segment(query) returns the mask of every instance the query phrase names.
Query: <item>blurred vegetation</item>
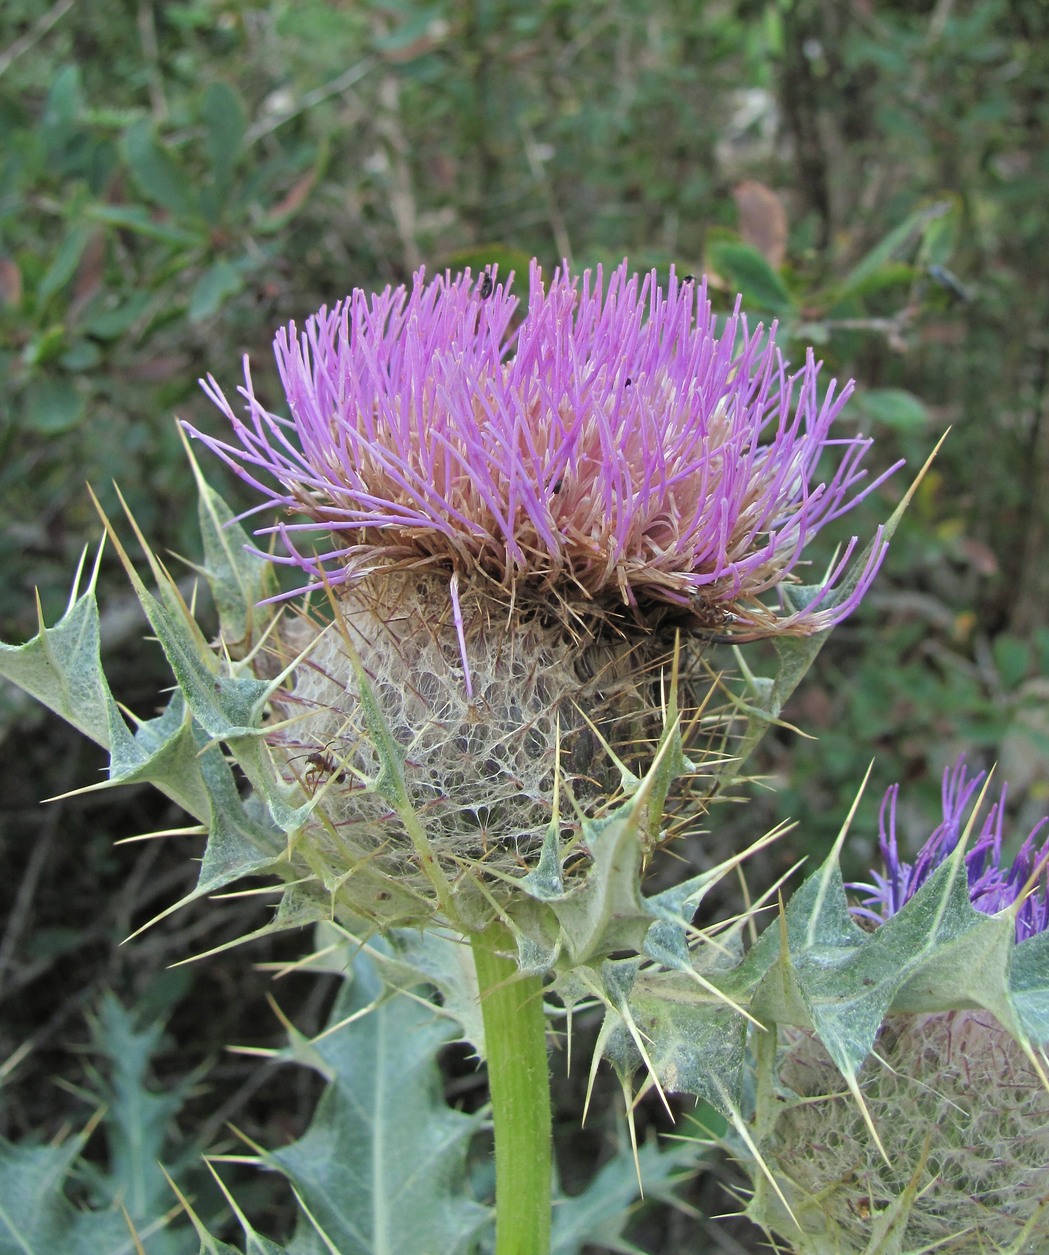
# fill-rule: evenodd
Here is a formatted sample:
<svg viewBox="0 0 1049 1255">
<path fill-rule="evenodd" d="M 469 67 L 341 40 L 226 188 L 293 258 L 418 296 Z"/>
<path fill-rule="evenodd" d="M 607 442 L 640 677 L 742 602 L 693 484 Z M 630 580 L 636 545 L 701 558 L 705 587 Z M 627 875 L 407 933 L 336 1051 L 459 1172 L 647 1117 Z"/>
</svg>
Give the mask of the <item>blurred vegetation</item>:
<svg viewBox="0 0 1049 1255">
<path fill-rule="evenodd" d="M 194 498 L 173 415 L 218 429 L 195 380 L 208 371 L 233 386 L 247 351 L 260 394 L 277 396 L 268 346 L 275 328 L 347 293 L 448 266 L 618 262 L 707 273 L 722 308 L 740 291 L 753 316 L 777 317 L 792 356 L 813 343 L 829 375 L 859 381 L 845 420 L 875 435 L 878 469 L 903 454 L 913 474 L 946 428 L 952 429 L 863 612 L 836 633 L 789 715 L 818 741 L 782 736 L 766 750 L 767 818 L 799 817 L 796 848 L 825 849 L 873 755 L 873 790 L 858 822 L 857 868 L 870 854 L 877 798 L 892 780 L 909 780 L 902 831 L 916 842 L 929 830 L 940 770 L 963 747 L 1011 780 L 1018 837 L 1049 806 L 1049 562 L 1049 273 L 1043 258 L 1049 167 L 1049 5 L 1010 0 L 873 3 L 830 0 L 532 0 L 317 0 L 118 2 L 7 0 L 0 15 L 0 534 L 0 638 L 20 641 L 35 630 L 34 586 L 50 620 L 63 607 L 79 551 L 100 533 L 85 481 L 116 514 L 115 480 L 157 551 L 196 552 Z M 213 912 L 188 916 L 182 933 L 116 952 L 113 944 L 191 884 L 185 853 L 114 854 L 112 837 L 177 824 L 162 802 L 144 795 L 36 803 L 97 779 L 94 755 L 14 696 L 1 694 L 4 738 L 2 1057 L 33 1043 L 12 1069 L 17 1099 L 0 1105 L 5 1135 L 48 1134 L 65 1117 L 42 1079 L 63 1069 L 60 1041 L 90 1039 L 81 1011 L 107 983 L 136 998 L 158 966 L 234 934 Z M 105 564 L 102 577 L 113 665 L 129 705 L 151 700 L 159 673 L 128 605 L 122 573 Z M 238 1035 L 224 1012 L 207 1035 L 175 1012 L 169 1024 L 187 1068 Z M 907 471 L 844 523 L 867 536 L 905 488 Z M 207 974 L 224 1009 L 223 982 L 242 981 L 245 959 Z M 263 1139 L 270 1110 L 256 1111 L 249 1131 Z M 243 998 L 262 1001 L 261 976 Z"/>
</svg>

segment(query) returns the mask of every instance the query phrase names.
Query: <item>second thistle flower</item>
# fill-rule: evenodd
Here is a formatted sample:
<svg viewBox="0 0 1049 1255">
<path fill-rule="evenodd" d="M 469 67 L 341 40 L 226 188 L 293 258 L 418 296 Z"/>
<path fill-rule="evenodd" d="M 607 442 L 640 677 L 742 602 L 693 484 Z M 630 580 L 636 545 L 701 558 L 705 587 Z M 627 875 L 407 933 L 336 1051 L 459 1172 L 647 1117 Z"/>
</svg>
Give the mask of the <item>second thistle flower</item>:
<svg viewBox="0 0 1049 1255">
<path fill-rule="evenodd" d="M 767 1131 L 761 1150 L 795 1216 L 786 1216 L 775 1193 L 763 1192 L 763 1172 L 750 1167 L 757 1189 L 749 1214 L 783 1235 L 783 1248 L 804 1255 L 882 1250 L 1037 1253 L 1049 1250 L 1049 1133 L 1049 1098 L 1036 1040 L 1025 1047 L 1015 1038 L 1016 1027 L 964 999 L 958 1009 L 887 1016 L 860 1081 L 865 1110 L 848 1093 L 826 1047 L 812 1031 L 782 1027 L 772 1084 L 756 1087 L 765 1098 L 754 1124 Z M 1003 955 L 987 944 L 978 976 L 994 1002 L 1017 974 L 1015 1000 L 1002 997 L 999 1005 L 1013 1010 L 1025 998 L 1033 1011 L 1045 988 L 1045 933 L 1049 926 L 1048 819 L 1041 821 L 1009 860 L 1004 830 L 1006 788 L 978 825 L 973 814 L 984 778 L 959 759 L 943 776 L 942 819 L 910 863 L 901 858 L 896 821 L 898 785 L 889 791 L 882 806 L 880 844 L 885 867 L 872 875 L 863 904 L 852 909 L 877 931 L 914 903 L 955 852 L 970 826 L 977 834 L 963 859 L 969 902 L 982 915 L 999 916 L 1015 936 L 1015 946 Z M 932 928 L 935 906 L 927 906 L 926 931 Z"/>
</svg>

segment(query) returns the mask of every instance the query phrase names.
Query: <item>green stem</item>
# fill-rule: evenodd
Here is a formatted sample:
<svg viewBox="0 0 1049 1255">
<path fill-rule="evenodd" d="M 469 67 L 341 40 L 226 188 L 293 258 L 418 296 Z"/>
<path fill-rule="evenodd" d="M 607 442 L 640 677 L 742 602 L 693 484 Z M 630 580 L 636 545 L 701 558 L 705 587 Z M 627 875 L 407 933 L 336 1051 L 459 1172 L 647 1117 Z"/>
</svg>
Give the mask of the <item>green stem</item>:
<svg viewBox="0 0 1049 1255">
<path fill-rule="evenodd" d="M 480 994 L 495 1141 L 496 1185 L 496 1255 L 550 1255 L 552 1160 L 550 1091 L 541 977 L 520 977 L 514 960 L 505 956 L 516 949 L 509 931 L 499 924 L 471 938 Z"/>
</svg>

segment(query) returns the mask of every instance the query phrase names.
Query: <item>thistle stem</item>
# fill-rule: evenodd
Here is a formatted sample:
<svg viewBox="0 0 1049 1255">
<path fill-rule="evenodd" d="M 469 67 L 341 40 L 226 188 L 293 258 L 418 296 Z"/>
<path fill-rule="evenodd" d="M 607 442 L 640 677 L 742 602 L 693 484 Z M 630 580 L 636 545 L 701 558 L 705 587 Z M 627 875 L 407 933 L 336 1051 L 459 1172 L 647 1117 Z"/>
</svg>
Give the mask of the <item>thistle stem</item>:
<svg viewBox="0 0 1049 1255">
<path fill-rule="evenodd" d="M 519 977 L 516 963 L 505 955 L 515 949 L 511 934 L 500 924 L 472 937 L 484 1030 L 495 1144 L 496 1188 L 496 1255 L 550 1255 L 552 1158 L 550 1091 L 541 977 Z"/>
</svg>

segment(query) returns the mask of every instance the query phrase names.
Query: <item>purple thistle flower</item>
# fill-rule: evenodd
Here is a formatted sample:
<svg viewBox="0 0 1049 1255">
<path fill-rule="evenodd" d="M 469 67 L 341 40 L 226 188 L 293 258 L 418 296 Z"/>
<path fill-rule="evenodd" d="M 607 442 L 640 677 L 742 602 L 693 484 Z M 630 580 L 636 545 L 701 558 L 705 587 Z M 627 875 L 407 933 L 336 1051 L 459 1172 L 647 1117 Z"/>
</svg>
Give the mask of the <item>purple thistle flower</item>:
<svg viewBox="0 0 1049 1255">
<path fill-rule="evenodd" d="M 302 568 L 312 587 L 350 583 L 378 568 L 431 564 L 448 574 L 457 611 L 459 580 L 481 578 L 521 599 L 570 602 L 577 611 L 670 605 L 698 627 L 744 638 L 771 630 L 807 633 L 829 627 L 849 614 L 868 589 L 888 546 L 879 532 L 854 586 L 836 604 L 829 591 L 846 571 L 857 542 L 853 537 L 815 601 L 777 616 L 757 599 L 791 576 L 809 539 L 875 488 L 860 465 L 870 439 L 829 435 L 853 385 L 818 392 L 818 365 L 809 351 L 803 369 L 792 374 L 774 344 L 775 327 L 750 330 L 738 304 L 718 337 L 704 285 L 671 275 L 666 288 L 619 265 L 606 284 L 601 268 L 573 277 L 564 266 L 546 288 L 533 261 L 527 313 L 514 330 L 517 299 L 491 275 L 447 274 L 369 296 L 360 290 L 308 320 L 301 334 L 293 323 L 278 334 L 274 349 L 292 417 L 274 415 L 257 400 L 245 362 L 247 417 L 239 416 L 211 376 L 202 386 L 233 426 L 229 442 L 189 428 L 265 498 L 250 514 L 276 506 L 300 518 L 258 531 L 278 533 L 287 553 L 275 559 Z M 818 461 L 828 449 L 839 455 L 829 479 L 814 483 Z M 300 539 L 323 532 L 333 539 L 319 554 L 302 551 Z"/>
<path fill-rule="evenodd" d="M 881 805 L 879 841 L 885 873 L 872 872 L 872 884 L 854 886 L 870 893 L 856 913 L 881 923 L 900 910 L 956 848 L 966 826 L 970 806 L 986 777 L 984 771 L 969 776 L 963 757 L 944 771 L 942 790 L 943 819 L 920 850 L 913 864 L 901 861 L 896 829 L 896 815 L 899 785 L 889 788 Z M 1049 816 L 1041 821 L 1027 837 L 1010 865 L 1002 864 L 1003 828 L 1007 784 L 1003 784 L 998 800 L 991 806 L 972 848 L 965 857 L 971 905 L 983 913 L 994 914 L 1013 904 L 1024 890 L 1033 872 L 1038 868 L 1039 882 L 1020 904 L 1016 920 L 1017 942 L 1049 929 L 1049 839 L 1036 849 L 1036 841 L 1049 822 Z"/>
</svg>

